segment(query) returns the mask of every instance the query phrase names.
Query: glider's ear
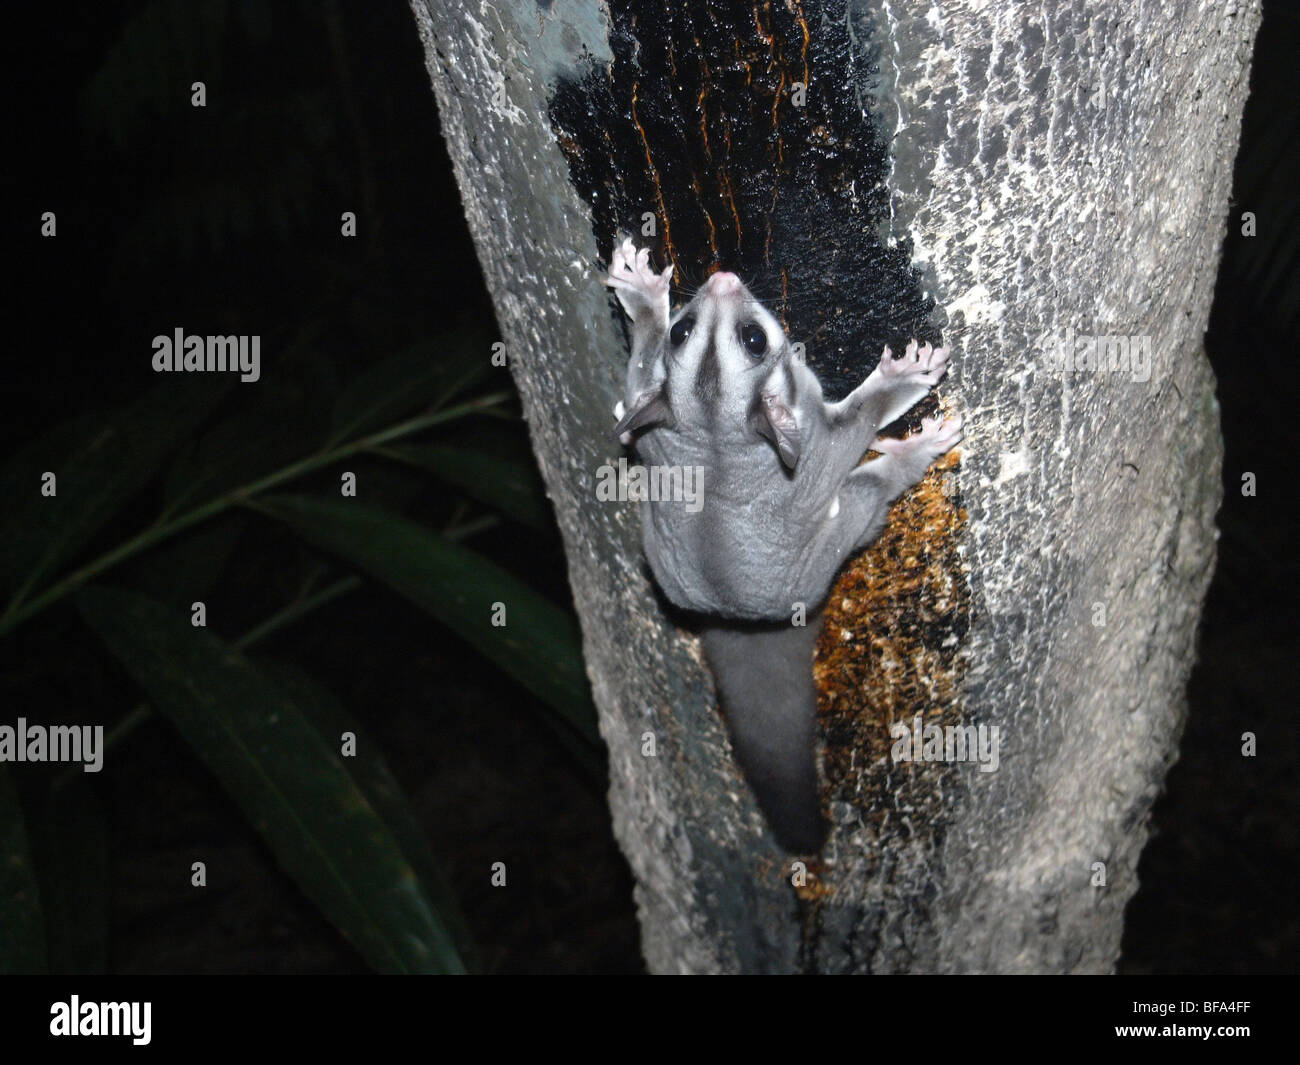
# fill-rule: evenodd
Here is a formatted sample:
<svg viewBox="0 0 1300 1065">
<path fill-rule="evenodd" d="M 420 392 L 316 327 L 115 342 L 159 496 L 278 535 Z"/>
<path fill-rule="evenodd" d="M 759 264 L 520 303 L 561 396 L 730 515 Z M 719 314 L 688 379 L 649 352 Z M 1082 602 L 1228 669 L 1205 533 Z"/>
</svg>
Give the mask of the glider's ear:
<svg viewBox="0 0 1300 1065">
<path fill-rule="evenodd" d="M 762 392 L 759 397 L 757 406 L 751 420 L 756 431 L 775 446 L 782 462 L 790 470 L 794 469 L 801 455 L 801 436 L 799 427 L 794 415 L 774 392 Z"/>
<path fill-rule="evenodd" d="M 672 423 L 672 415 L 665 396 L 663 386 L 659 388 L 645 391 L 640 394 L 616 425 L 614 431 L 615 437 L 620 437 L 625 433 L 629 433 L 648 425 L 660 423 Z"/>
</svg>

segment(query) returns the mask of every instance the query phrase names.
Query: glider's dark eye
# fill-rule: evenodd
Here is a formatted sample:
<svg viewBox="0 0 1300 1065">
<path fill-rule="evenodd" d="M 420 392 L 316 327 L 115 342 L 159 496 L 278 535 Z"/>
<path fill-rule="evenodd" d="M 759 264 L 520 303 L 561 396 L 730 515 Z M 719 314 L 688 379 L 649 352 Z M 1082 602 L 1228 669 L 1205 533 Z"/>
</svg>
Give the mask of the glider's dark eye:
<svg viewBox="0 0 1300 1065">
<path fill-rule="evenodd" d="M 741 339 L 751 356 L 760 357 L 768 350 L 768 341 L 765 333 L 756 323 L 749 323 L 741 328 Z"/>
<path fill-rule="evenodd" d="M 680 346 L 689 336 L 695 324 L 695 319 L 689 315 L 675 322 L 670 331 L 670 340 L 673 346 Z"/>
</svg>

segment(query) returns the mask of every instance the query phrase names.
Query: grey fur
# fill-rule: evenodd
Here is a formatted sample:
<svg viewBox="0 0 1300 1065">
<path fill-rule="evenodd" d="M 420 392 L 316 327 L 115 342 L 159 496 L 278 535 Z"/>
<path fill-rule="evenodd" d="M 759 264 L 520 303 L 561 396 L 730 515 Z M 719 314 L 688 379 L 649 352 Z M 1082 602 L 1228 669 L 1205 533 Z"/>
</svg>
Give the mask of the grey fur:
<svg viewBox="0 0 1300 1065">
<path fill-rule="evenodd" d="M 818 852 L 825 837 L 814 754 L 816 694 L 812 677 L 813 651 L 821 621 L 818 615 L 800 628 L 786 622 L 707 624 L 699 630 L 737 759 L 778 841 L 794 854 Z"/>
<path fill-rule="evenodd" d="M 947 370 L 947 351 L 911 344 L 900 360 L 886 350 L 877 369 L 843 401 L 827 404 L 815 374 L 795 356 L 779 323 L 732 274 L 716 273 L 674 317 L 669 314 L 669 268 L 659 274 L 650 269 L 648 252 L 625 241 L 614 250 L 607 279 L 633 323 L 624 413 L 615 429 L 649 467 L 700 467 L 705 471 L 703 508 L 667 500 L 643 503 L 643 539 L 647 562 L 666 597 L 679 608 L 709 616 L 701 634 L 735 750 L 779 842 L 799 854 L 819 849 L 823 837 L 813 761 L 815 695 L 810 675 L 820 607 L 844 561 L 880 534 L 891 502 L 921 479 L 931 462 L 961 440 L 960 421 L 927 419 L 919 432 L 903 440 L 877 438 L 878 431 L 921 399 Z M 755 357 L 742 342 L 741 329 L 751 323 L 764 331 L 768 350 Z M 693 318 L 694 326 L 680 346 L 671 341 L 672 325 Z M 859 465 L 868 448 L 881 452 L 881 458 Z M 790 627 L 807 616 L 806 627 Z"/>
</svg>

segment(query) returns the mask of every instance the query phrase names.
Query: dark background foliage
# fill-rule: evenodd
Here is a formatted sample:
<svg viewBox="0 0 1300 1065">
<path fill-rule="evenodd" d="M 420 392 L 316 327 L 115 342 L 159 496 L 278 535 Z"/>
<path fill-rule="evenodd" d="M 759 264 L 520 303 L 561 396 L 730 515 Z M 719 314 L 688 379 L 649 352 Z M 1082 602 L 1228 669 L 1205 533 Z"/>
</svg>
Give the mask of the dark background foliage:
<svg viewBox="0 0 1300 1065">
<path fill-rule="evenodd" d="M 404 4 L 154 0 L 108 5 L 77 2 L 41 11 L 42 23 L 7 35 L 10 112 L 9 352 L 0 445 L 5 462 L 54 427 L 82 416 L 92 427 L 157 386 L 149 340 L 173 329 L 263 336 L 263 381 L 231 387 L 133 497 L 68 560 L 75 569 L 148 527 L 186 488 L 224 490 L 317 448 L 342 394 L 412 345 L 484 366 L 496 326 L 460 210 L 411 16 Z M 231 643 L 326 588 L 336 592 L 257 642 L 253 661 L 309 677 L 352 715 L 366 744 L 384 755 L 466 924 L 479 968 L 508 972 L 639 972 L 630 876 L 609 832 L 600 751 L 458 628 L 264 510 L 237 507 L 129 559 L 99 578 L 187 611 L 193 598 L 207 602 L 211 632 Z M 1293 972 L 1300 956 L 1296 839 L 1300 746 L 1295 730 L 1296 530 L 1284 472 L 1300 303 L 1300 223 L 1294 191 L 1300 171 L 1296 89 L 1300 21 L 1274 3 L 1260 34 L 1208 347 L 1219 378 L 1227 454 L 1219 565 L 1206 609 L 1181 760 L 1171 773 L 1127 919 L 1123 972 Z M 137 711 L 143 692 L 72 596 L 54 603 L 0 638 L 0 720 L 103 723 L 118 736 L 102 773 L 58 782 L 57 766 L 10 766 L 40 889 L 49 967 L 70 972 L 348 972 L 372 966 L 292 879 L 231 791 L 168 717 Z M 452 536 L 543 597 L 570 610 L 563 555 L 530 461 L 516 403 L 510 418 L 468 418 L 415 439 L 440 454 L 364 454 L 295 479 L 288 491 L 336 499 L 339 468 L 358 472 L 362 499 Z M 482 479 L 454 475 L 483 453 L 510 466 L 517 490 L 508 499 L 483 497 Z M 466 396 L 511 389 L 505 371 L 487 369 Z M 358 212 L 358 239 L 338 236 L 343 210 Z M 58 238 L 38 236 L 39 215 L 58 212 Z M 1240 734 L 1259 735 L 1259 757 L 1239 758 Z M 208 863 L 209 887 L 189 887 L 193 860 Z M 207 83 L 208 108 L 189 107 L 189 84 Z M 1259 236 L 1241 237 L 1240 212 L 1257 213 Z M 489 869 L 506 861 L 510 886 L 490 888 Z M 1258 474 L 1259 496 L 1240 496 L 1242 471 Z"/>
</svg>

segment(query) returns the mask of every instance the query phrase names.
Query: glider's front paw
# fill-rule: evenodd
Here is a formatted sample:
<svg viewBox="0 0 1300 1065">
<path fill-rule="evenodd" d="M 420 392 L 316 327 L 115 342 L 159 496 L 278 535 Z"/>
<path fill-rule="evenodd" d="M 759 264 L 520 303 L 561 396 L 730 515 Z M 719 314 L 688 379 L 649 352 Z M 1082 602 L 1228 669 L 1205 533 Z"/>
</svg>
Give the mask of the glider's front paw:
<svg viewBox="0 0 1300 1065">
<path fill-rule="evenodd" d="M 626 312 L 635 319 L 639 313 L 650 312 L 655 316 L 655 320 L 666 327 L 669 308 L 669 287 L 673 271 L 671 264 L 661 272 L 654 271 L 649 264 L 649 248 L 638 249 L 626 237 L 621 244 L 616 246 L 611 255 L 609 272 L 603 283 L 614 289 Z"/>
<path fill-rule="evenodd" d="M 948 364 L 948 350 L 941 347 L 933 347 L 927 343 L 919 346 L 912 339 L 901 358 L 894 359 L 890 347 L 885 347 L 878 368 L 882 375 L 893 383 L 907 383 L 914 380 L 929 387 L 937 383 L 945 374 Z"/>
<path fill-rule="evenodd" d="M 922 419 L 920 431 L 902 439 L 879 437 L 871 444 L 871 449 L 881 453 L 900 457 L 921 454 L 926 456 L 927 462 L 932 461 L 948 451 L 963 439 L 962 422 L 959 417 L 951 417 L 941 421 L 937 418 Z"/>
</svg>

